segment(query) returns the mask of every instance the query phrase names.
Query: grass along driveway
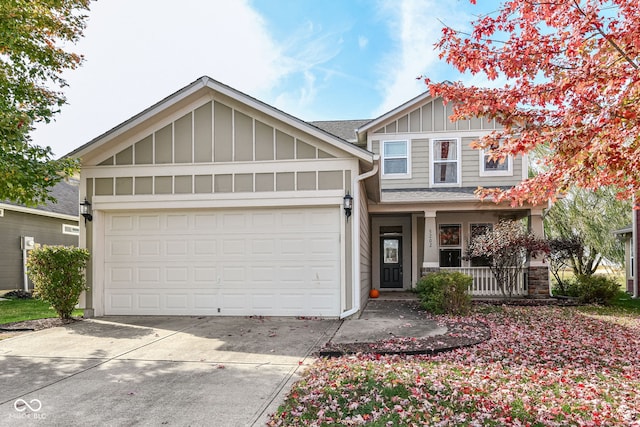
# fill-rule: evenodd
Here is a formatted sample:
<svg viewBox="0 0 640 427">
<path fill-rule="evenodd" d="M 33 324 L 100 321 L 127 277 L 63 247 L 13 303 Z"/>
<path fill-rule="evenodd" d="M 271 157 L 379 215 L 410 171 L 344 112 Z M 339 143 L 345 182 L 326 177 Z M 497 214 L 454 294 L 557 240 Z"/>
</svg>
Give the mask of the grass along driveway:
<svg viewBox="0 0 640 427">
<path fill-rule="evenodd" d="M 438 426 L 496 426 L 511 425 L 550 426 L 640 426 L 640 317 L 635 310 L 605 310 L 562 307 L 534 307 L 478 306 L 470 317 L 488 322 L 493 338 L 479 345 L 433 356 L 396 356 L 362 355 L 318 360 L 292 389 L 286 401 L 271 418 L 270 426 L 310 425 L 315 426 L 346 425 L 399 426 L 427 425 Z"/>
<path fill-rule="evenodd" d="M 11 298 L 4 301 L 0 301 L 0 325 L 38 319 L 53 318 L 57 317 L 57 313 L 51 308 L 49 304 L 36 298 L 24 299 Z M 75 317 L 82 316 L 84 311 L 75 309 L 72 315 Z"/>
</svg>

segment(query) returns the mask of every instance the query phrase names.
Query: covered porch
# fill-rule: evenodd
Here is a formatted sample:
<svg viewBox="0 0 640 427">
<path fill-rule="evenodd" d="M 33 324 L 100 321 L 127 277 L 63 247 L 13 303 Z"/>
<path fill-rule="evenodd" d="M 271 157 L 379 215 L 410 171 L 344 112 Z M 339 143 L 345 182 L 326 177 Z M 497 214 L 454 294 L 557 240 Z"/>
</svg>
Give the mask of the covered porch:
<svg viewBox="0 0 640 427">
<path fill-rule="evenodd" d="M 374 212 L 371 218 L 372 256 L 372 287 L 381 291 L 406 291 L 414 289 L 418 281 L 425 275 L 439 271 L 458 271 L 473 277 L 473 284 L 469 291 L 472 296 L 479 298 L 504 297 L 488 265 L 477 259 L 470 260 L 465 257 L 467 245 L 474 235 L 489 229 L 503 219 L 524 220 L 535 235 L 543 236 L 542 209 L 531 208 L 515 209 L 496 209 L 495 205 L 476 203 L 472 205 L 458 205 L 453 209 L 449 206 L 433 206 L 434 209 L 400 213 L 398 205 L 396 212 Z M 517 297 L 549 297 L 549 280 L 548 267 L 540 259 L 531 259 L 527 263 L 518 278 L 512 296 Z"/>
</svg>

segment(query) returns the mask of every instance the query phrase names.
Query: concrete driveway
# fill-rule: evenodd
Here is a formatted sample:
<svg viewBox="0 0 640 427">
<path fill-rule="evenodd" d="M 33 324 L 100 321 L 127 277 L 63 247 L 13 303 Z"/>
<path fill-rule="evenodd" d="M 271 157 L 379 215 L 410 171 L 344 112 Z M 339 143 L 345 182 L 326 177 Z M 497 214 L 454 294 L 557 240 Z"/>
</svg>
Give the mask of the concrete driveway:
<svg viewBox="0 0 640 427">
<path fill-rule="evenodd" d="M 26 334 L 0 341 L 0 425 L 30 425 L 35 424 L 59 426 L 90 425 L 115 426 L 145 425 L 192 426 L 242 426 L 265 425 L 268 414 L 275 411 L 305 366 L 314 360 L 310 355 L 331 338 L 339 327 L 341 321 L 281 318 L 183 317 L 105 317 Z"/>
</svg>

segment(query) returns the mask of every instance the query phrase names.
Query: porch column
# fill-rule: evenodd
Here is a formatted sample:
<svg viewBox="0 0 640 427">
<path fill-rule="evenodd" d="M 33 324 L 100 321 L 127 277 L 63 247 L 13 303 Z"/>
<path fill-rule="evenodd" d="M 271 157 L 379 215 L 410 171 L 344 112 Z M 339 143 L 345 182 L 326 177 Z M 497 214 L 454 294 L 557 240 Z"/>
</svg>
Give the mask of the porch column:
<svg viewBox="0 0 640 427">
<path fill-rule="evenodd" d="M 547 264 L 544 263 L 542 257 L 529 259 L 528 278 L 528 294 L 530 297 L 545 298 L 550 296 L 550 277 Z M 543 224 L 542 209 L 530 210 L 529 221 L 529 229 L 537 238 L 545 238 Z"/>
<path fill-rule="evenodd" d="M 437 241 L 436 218 L 436 211 L 424 211 L 424 218 L 425 222 L 424 231 L 424 257 L 422 266 L 423 270 L 430 270 L 435 268 L 439 268 L 439 257 Z"/>
</svg>

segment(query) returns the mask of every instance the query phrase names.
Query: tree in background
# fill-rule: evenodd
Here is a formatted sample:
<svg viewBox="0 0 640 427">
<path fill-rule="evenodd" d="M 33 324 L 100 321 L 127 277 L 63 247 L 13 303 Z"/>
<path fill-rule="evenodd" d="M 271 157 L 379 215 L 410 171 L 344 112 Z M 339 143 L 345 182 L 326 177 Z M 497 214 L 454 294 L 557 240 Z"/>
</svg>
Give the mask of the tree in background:
<svg viewBox="0 0 640 427">
<path fill-rule="evenodd" d="M 631 199 L 632 195 L 640 196 L 640 57 L 640 2 L 632 0 L 554 0 L 539 2 L 528 0 L 512 0 L 501 4 L 496 12 L 479 18 L 473 22 L 473 30 L 467 34 L 446 26 L 437 47 L 441 52 L 440 56 L 463 73 L 483 74 L 490 80 L 505 78 L 506 83 L 498 88 L 465 87 L 460 83 L 433 83 L 425 79 L 432 93 L 454 103 L 453 120 L 477 117 L 495 119 L 505 128 L 475 142 L 477 148 L 499 147 L 492 150 L 495 160 L 506 156 L 527 153 L 539 145 L 547 144 L 551 150 L 541 165 L 541 172 L 510 190 L 480 189 L 480 194 L 498 201 L 510 200 L 513 206 L 524 202 L 543 203 L 574 186 L 593 190 L 606 186 L 618 187 L 620 198 Z"/>
<path fill-rule="evenodd" d="M 488 265 L 504 297 L 511 297 L 521 277 L 528 256 L 535 257 L 541 255 L 545 255 L 550 251 L 546 241 L 537 237 L 527 230 L 521 221 L 500 221 L 494 228 L 472 238 L 467 249 L 466 258 L 473 258 L 481 257 L 488 260 Z"/>
<path fill-rule="evenodd" d="M 624 264 L 624 245 L 612 232 L 625 227 L 631 223 L 631 202 L 617 199 L 617 192 L 611 188 L 603 188 L 593 191 L 574 188 L 569 192 L 565 198 L 558 200 L 546 214 L 544 223 L 546 236 L 552 239 L 558 239 L 569 242 L 580 242 L 581 249 L 569 251 L 567 260 L 573 271 L 574 275 L 590 276 L 594 274 L 604 259 L 619 266 Z"/>
<path fill-rule="evenodd" d="M 566 295 L 570 284 L 570 280 L 565 280 L 564 271 L 568 269 L 572 269 L 572 260 L 576 258 L 584 255 L 584 245 L 581 238 L 575 236 L 567 238 L 559 237 L 551 238 L 548 242 L 550 251 L 547 259 L 549 263 L 549 271 L 555 280 L 557 290 L 560 295 Z"/>
<path fill-rule="evenodd" d="M 89 10 L 90 0 L 7 0 L 0 3 L 0 199 L 30 205 L 36 205 L 51 199 L 47 191 L 65 176 L 77 170 L 77 161 L 70 159 L 54 160 L 51 148 L 38 146 L 32 143 L 29 134 L 35 123 L 43 122 L 48 123 L 66 101 L 61 89 L 67 85 L 61 74 L 66 70 L 75 69 L 82 61 L 82 56 L 66 51 L 64 47 L 79 40 L 83 33 L 87 16 L 83 13 Z"/>
</svg>

